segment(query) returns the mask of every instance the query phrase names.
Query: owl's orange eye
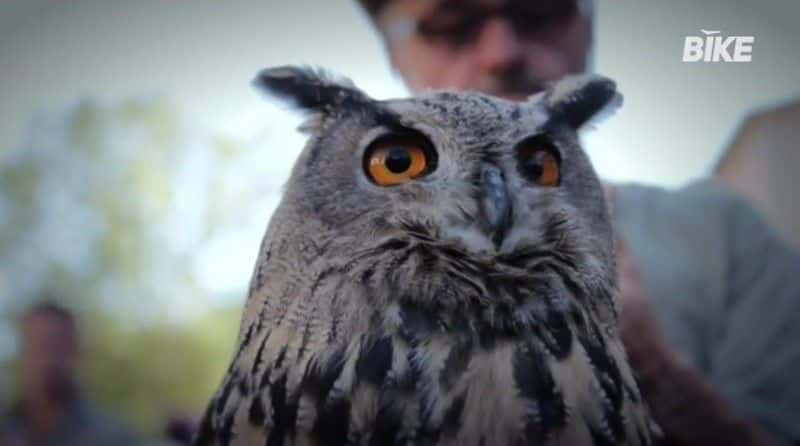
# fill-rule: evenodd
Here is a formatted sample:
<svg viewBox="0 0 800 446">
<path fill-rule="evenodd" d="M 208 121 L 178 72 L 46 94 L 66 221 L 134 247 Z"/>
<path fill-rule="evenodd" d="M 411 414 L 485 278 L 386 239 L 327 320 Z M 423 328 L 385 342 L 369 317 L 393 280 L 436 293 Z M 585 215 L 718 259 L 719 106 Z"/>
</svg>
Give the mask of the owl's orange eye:
<svg viewBox="0 0 800 446">
<path fill-rule="evenodd" d="M 365 155 L 365 170 L 372 181 L 379 186 L 393 186 L 405 183 L 421 176 L 430 171 L 432 166 L 431 153 L 426 142 L 415 136 L 397 135 L 391 135 L 379 139 L 372 143 Z"/>
<path fill-rule="evenodd" d="M 524 177 L 540 186 L 547 187 L 552 187 L 560 185 L 560 162 L 557 149 L 546 138 L 537 136 L 523 142 L 517 148 L 519 167 L 520 172 Z"/>
</svg>

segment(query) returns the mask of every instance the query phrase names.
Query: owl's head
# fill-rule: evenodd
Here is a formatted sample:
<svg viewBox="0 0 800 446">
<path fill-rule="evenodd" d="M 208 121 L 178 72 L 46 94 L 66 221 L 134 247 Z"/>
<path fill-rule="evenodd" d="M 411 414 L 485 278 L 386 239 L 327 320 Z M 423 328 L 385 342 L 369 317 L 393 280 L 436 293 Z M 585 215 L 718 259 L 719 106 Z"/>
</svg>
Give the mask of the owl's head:
<svg viewBox="0 0 800 446">
<path fill-rule="evenodd" d="M 279 212 L 294 222 L 282 231 L 328 234 L 368 246 L 390 235 L 405 234 L 492 262 L 511 262 L 520 252 L 529 254 L 554 249 L 562 240 L 577 240 L 584 249 L 603 261 L 611 259 L 612 237 L 602 187 L 578 139 L 578 130 L 621 101 L 612 80 L 596 76 L 577 76 L 564 79 L 548 90 L 519 103 L 471 92 L 435 92 L 407 99 L 374 100 L 348 82 L 311 69 L 282 67 L 263 70 L 255 80 L 256 85 L 311 114 L 303 128 L 311 137 L 293 170 Z"/>
</svg>

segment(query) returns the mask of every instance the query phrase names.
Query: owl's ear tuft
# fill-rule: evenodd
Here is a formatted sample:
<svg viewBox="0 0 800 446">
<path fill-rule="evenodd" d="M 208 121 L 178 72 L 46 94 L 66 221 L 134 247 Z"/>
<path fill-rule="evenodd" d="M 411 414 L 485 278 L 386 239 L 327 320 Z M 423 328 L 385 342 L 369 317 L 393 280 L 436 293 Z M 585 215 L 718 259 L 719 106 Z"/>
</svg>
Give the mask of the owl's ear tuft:
<svg viewBox="0 0 800 446">
<path fill-rule="evenodd" d="M 615 112 L 622 105 L 622 95 L 616 91 L 616 83 L 611 79 L 595 75 L 578 75 L 567 77 L 559 81 L 545 93 L 545 102 L 553 117 L 566 121 L 573 129 L 577 130 L 590 125 L 597 124 Z"/>
<path fill-rule="evenodd" d="M 289 102 L 304 110 L 315 112 L 326 111 L 357 102 L 362 102 L 369 99 L 364 93 L 355 87 L 349 79 L 337 77 L 319 68 L 290 66 L 280 66 L 261 70 L 253 80 L 253 84 L 258 88 L 267 93 Z"/>
</svg>

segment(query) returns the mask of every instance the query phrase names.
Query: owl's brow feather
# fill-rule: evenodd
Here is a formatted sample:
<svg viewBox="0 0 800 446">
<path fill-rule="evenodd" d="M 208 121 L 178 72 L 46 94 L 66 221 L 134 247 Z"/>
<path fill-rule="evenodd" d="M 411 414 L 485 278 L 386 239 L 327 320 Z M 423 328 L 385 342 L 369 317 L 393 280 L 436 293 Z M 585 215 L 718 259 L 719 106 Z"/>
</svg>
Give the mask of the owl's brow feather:
<svg viewBox="0 0 800 446">
<path fill-rule="evenodd" d="M 321 131 L 325 134 L 314 136 L 320 138 L 331 135 L 345 120 L 341 120 L 341 116 L 357 116 L 377 127 L 382 126 L 397 132 L 411 130 L 402 123 L 400 116 L 377 101 L 368 98 L 364 98 L 343 105 L 339 105 L 313 117 L 301 124 L 300 129 L 305 132 Z M 309 151 L 308 165 L 316 165 L 322 151 L 327 149 L 326 144 L 314 144 Z M 333 130 L 326 124 L 334 124 Z"/>
<path fill-rule="evenodd" d="M 401 116 L 397 113 L 391 110 L 379 101 L 369 100 L 362 104 L 364 109 L 361 109 L 373 119 L 376 126 L 382 126 L 396 131 L 406 130 L 410 128 L 402 122 Z"/>
</svg>

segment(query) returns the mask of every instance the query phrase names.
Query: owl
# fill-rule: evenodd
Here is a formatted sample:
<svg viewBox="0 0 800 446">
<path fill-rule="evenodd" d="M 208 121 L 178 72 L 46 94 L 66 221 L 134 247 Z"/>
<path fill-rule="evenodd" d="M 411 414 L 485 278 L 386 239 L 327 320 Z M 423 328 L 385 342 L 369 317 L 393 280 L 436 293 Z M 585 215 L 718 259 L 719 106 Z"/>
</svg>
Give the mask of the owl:
<svg viewBox="0 0 800 446">
<path fill-rule="evenodd" d="M 253 83 L 267 92 L 292 103 L 308 115 L 301 129 L 309 135 L 262 241 L 232 361 L 201 422 L 196 438 L 197 445 L 648 445 L 654 429 L 622 346 L 616 325 L 618 313 L 612 230 L 600 182 L 579 143 L 578 131 L 621 100 L 613 81 L 599 76 L 568 77 L 524 102 L 512 102 L 473 92 L 438 91 L 406 99 L 374 100 L 349 82 L 311 68 L 281 67 L 262 70 Z"/>
</svg>

